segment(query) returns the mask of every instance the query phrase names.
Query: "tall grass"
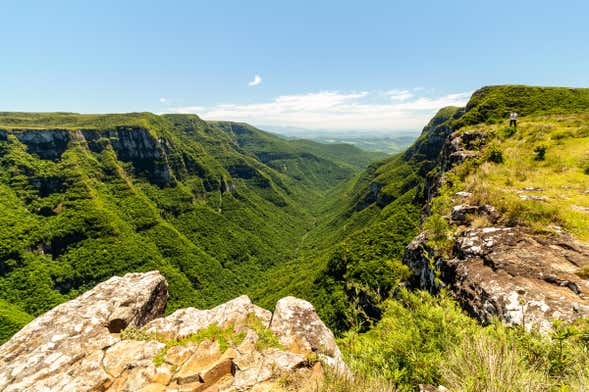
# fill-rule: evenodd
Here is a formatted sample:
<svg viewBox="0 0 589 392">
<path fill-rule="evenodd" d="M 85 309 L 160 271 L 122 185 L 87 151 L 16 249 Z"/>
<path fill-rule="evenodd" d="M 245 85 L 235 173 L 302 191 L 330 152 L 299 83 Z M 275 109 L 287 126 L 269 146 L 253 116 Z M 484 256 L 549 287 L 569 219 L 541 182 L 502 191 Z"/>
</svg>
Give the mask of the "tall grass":
<svg viewBox="0 0 589 392">
<path fill-rule="evenodd" d="M 410 292 L 400 288 L 396 294 L 396 299 L 387 299 L 385 314 L 379 323 L 367 333 L 349 332 L 338 342 L 355 377 L 346 378 L 336 377 L 326 378 L 326 391 L 370 391 L 379 390 L 416 391 L 418 384 L 443 385 L 453 391 L 471 392 L 586 391 L 589 386 L 589 320 L 579 320 L 573 324 L 557 323 L 547 335 L 534 330 L 530 332 L 521 327 L 508 327 L 497 321 L 484 328 L 462 312 L 454 300 L 444 293 L 436 297 L 423 292 Z M 376 389 L 368 389 L 376 385 Z"/>
<path fill-rule="evenodd" d="M 549 383 L 547 376 L 522 360 L 523 355 L 514 345 L 505 339 L 499 339 L 483 333 L 478 333 L 465 339 L 449 353 L 446 363 L 441 369 L 445 385 L 453 391 L 475 392 L 537 392 L 546 391 Z"/>
</svg>

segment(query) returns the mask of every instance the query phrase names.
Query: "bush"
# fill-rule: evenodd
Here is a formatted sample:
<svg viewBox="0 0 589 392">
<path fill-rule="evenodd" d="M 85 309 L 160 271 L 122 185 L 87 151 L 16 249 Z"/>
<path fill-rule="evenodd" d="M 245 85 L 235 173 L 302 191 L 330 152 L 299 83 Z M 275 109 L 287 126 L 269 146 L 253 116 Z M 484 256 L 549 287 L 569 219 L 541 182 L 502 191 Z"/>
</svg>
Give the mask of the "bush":
<svg viewBox="0 0 589 392">
<path fill-rule="evenodd" d="M 507 327 L 497 320 L 486 327 L 481 326 L 462 312 L 454 300 L 444 293 L 436 297 L 424 292 L 412 292 L 400 288 L 396 294 L 396 299 L 387 299 L 385 313 L 381 321 L 367 333 L 361 334 L 349 331 L 338 343 L 353 373 L 361 378 L 381 380 L 395 386 L 398 391 L 415 391 L 417 384 L 443 385 L 454 391 L 476 392 L 539 391 L 586 391 L 589 384 L 589 319 L 581 319 L 572 324 L 556 323 L 548 336 L 535 330 L 529 332 L 521 326 Z M 352 384 L 340 389 L 327 389 L 341 391 L 362 390 L 371 391 L 375 389 L 354 388 Z"/>
<path fill-rule="evenodd" d="M 589 155 L 586 155 L 582 160 L 580 164 L 580 166 L 584 173 L 589 175 Z"/>
<path fill-rule="evenodd" d="M 503 136 L 506 138 L 512 137 L 516 132 L 516 128 L 512 127 L 508 127 L 503 130 Z"/>
<path fill-rule="evenodd" d="M 444 253 L 445 250 L 452 245 L 451 238 L 451 232 L 449 222 L 443 217 L 436 213 L 434 213 L 427 218 L 423 225 L 423 229 L 428 235 L 428 244 L 434 249 L 440 252 Z"/>
<path fill-rule="evenodd" d="M 486 161 L 496 163 L 503 163 L 504 161 L 503 154 L 499 147 L 495 145 L 491 145 L 488 149 L 486 153 Z"/>
<path fill-rule="evenodd" d="M 546 145 L 539 145 L 535 147 L 534 150 L 535 155 L 534 160 L 539 161 L 544 161 L 545 159 L 545 155 L 548 148 Z"/>
<path fill-rule="evenodd" d="M 366 377 L 378 377 L 394 384 L 400 391 L 411 391 L 418 383 L 428 383 L 436 386 L 442 381 L 440 367 L 444 364 L 447 348 L 456 345 L 470 329 L 476 326 L 476 322 L 463 314 L 454 301 L 444 294 L 438 297 L 434 297 L 424 292 L 412 292 L 399 288 L 395 300 L 387 300 L 385 314 L 380 322 L 371 330 L 363 335 L 349 331 L 339 343 L 348 363 L 354 372 Z"/>
</svg>

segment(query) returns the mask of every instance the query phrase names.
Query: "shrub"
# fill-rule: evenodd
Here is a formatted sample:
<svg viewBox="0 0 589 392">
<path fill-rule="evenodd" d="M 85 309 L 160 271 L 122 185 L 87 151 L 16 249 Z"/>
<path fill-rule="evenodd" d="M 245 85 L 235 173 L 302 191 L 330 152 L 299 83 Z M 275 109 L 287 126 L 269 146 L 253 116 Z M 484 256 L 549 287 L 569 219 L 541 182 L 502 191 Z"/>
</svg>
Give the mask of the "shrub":
<svg viewBox="0 0 589 392">
<path fill-rule="evenodd" d="M 428 245 L 435 249 L 439 251 L 443 251 L 449 246 L 450 242 L 450 236 L 451 232 L 449 222 L 443 217 L 436 213 L 429 216 L 427 220 L 424 222 L 423 229 L 428 235 Z"/>
<path fill-rule="evenodd" d="M 516 132 L 516 128 L 512 127 L 508 127 L 504 129 L 503 130 L 503 136 L 506 138 L 512 137 Z"/>
<path fill-rule="evenodd" d="M 396 294 L 396 299 L 385 301 L 386 307 L 385 314 L 379 323 L 365 335 L 350 331 L 339 343 L 350 367 L 359 375 L 370 378 L 376 376 L 395 385 L 400 391 L 411 391 L 419 383 L 439 384 L 441 380 L 440 366 L 445 362 L 445 351 L 459 342 L 468 331 L 476 325 L 475 321 L 464 315 L 453 300 L 443 293 L 438 297 L 434 297 L 424 292 L 411 292 L 405 289 L 399 289 Z"/>
<path fill-rule="evenodd" d="M 584 173 L 589 175 L 589 155 L 585 155 L 583 159 L 581 161 L 580 166 Z"/>
<path fill-rule="evenodd" d="M 534 160 L 539 161 L 544 161 L 545 159 L 545 155 L 548 148 L 546 145 L 538 145 L 533 150 L 535 154 Z"/>
<path fill-rule="evenodd" d="M 494 145 L 492 145 L 487 149 L 486 156 L 486 161 L 496 163 L 503 163 L 504 161 L 503 154 L 501 150 L 498 146 Z"/>
</svg>

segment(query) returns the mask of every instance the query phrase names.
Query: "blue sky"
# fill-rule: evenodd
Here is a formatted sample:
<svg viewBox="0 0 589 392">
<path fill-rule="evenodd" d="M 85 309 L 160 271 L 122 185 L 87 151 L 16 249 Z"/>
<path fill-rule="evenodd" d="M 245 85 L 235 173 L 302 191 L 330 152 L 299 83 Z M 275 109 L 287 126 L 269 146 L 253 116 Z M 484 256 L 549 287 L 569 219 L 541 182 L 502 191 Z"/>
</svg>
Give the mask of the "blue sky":
<svg viewBox="0 0 589 392">
<path fill-rule="evenodd" d="M 30 111 L 121 112 L 133 111 L 194 112 L 208 119 L 244 120 L 254 124 L 337 130 L 363 128 L 371 130 L 417 129 L 443 104 L 464 104 L 468 94 L 482 85 L 512 83 L 589 87 L 589 1 L 354 1 L 86 1 L 3 1 L 0 28 L 0 111 Z"/>
</svg>

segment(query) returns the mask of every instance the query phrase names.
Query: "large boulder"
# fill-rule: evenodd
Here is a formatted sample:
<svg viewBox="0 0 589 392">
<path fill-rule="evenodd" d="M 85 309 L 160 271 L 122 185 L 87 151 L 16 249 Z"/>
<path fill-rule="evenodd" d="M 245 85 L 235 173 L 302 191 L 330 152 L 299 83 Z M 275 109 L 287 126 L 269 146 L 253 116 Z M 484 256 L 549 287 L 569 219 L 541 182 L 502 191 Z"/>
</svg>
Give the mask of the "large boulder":
<svg viewBox="0 0 589 392">
<path fill-rule="evenodd" d="M 332 333 L 321 321 L 310 303 L 291 297 L 279 300 L 274 314 L 253 304 L 247 296 L 242 296 L 209 310 L 190 308 L 178 310 L 167 317 L 162 317 L 168 295 L 166 281 L 157 271 L 112 278 L 79 297 L 57 307 L 33 321 L 0 348 L 0 391 L 212 391 L 284 391 L 286 383 L 301 390 L 313 390 L 323 377 L 324 366 L 332 366 L 338 372 L 346 369 Z"/>
<path fill-rule="evenodd" d="M 95 390 L 104 387 L 112 377 L 103 366 L 105 351 L 121 340 L 117 335 L 123 329 L 130 326 L 141 326 L 153 319 L 163 315 L 168 296 L 166 280 L 157 271 L 142 274 L 136 273 L 110 279 L 75 299 L 60 305 L 31 322 L 8 341 L 0 347 L 0 390 L 7 392 L 14 391 L 54 391 Z"/>
<path fill-rule="evenodd" d="M 322 356 L 331 364 L 336 367 L 343 369 L 345 368 L 341 353 L 338 348 L 333 334 L 325 325 L 318 316 L 313 306 L 309 302 L 293 297 L 286 297 L 278 300 L 270 325 L 270 330 L 278 336 L 282 345 L 292 351 L 296 352 L 307 353 L 312 352 Z"/>
<path fill-rule="evenodd" d="M 415 272 L 417 285 L 432 292 L 437 292 L 441 286 L 448 286 L 469 313 L 484 323 L 490 322 L 495 316 L 508 323 L 547 330 L 555 319 L 572 321 L 580 317 L 589 316 L 589 281 L 576 274 L 580 269 L 589 264 L 589 247 L 564 234 L 544 235 L 535 234 L 524 228 L 488 227 L 464 230 L 456 239 L 451 257 L 435 257 L 432 250 L 425 245 L 426 239 L 422 233 L 407 249 L 404 260 Z M 436 274 L 434 267 L 441 273 Z M 434 266 L 429 260 L 435 260 Z"/>
</svg>

